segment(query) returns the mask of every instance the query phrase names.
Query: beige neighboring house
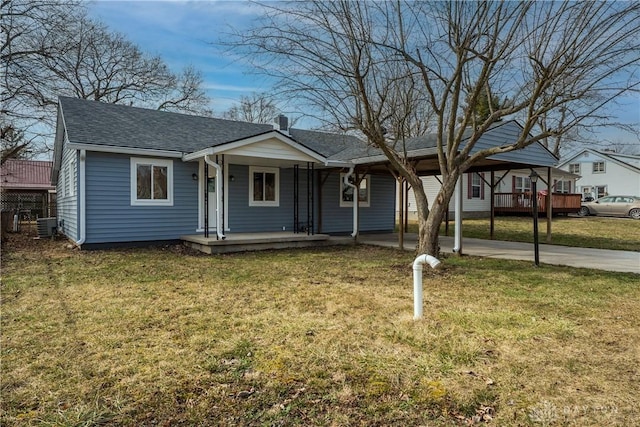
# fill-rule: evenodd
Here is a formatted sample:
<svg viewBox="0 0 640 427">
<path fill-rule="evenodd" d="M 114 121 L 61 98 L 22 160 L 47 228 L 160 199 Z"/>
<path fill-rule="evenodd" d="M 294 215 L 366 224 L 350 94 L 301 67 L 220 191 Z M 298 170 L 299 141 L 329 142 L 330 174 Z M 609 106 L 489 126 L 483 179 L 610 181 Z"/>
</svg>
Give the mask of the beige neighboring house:
<svg viewBox="0 0 640 427">
<path fill-rule="evenodd" d="M 491 204 L 490 196 L 491 192 L 490 186 L 491 172 L 475 172 L 473 173 L 465 173 L 462 178 L 463 218 L 486 217 L 490 216 Z M 494 172 L 495 192 L 494 198 L 496 213 L 508 213 L 508 211 L 501 212 L 501 208 L 506 207 L 504 201 L 508 200 L 511 208 L 512 202 L 520 194 L 531 193 L 530 169 L 520 169 L 522 170 L 498 171 Z M 576 181 L 580 176 L 557 168 L 551 168 L 553 193 L 571 194 L 576 193 Z M 436 199 L 440 187 L 440 176 L 430 176 L 421 178 L 429 201 Z M 416 219 L 417 215 L 413 190 L 409 189 L 407 197 L 407 210 L 409 220 Z M 535 168 L 536 173 L 540 176 L 537 186 L 537 191 L 547 191 L 547 168 Z M 451 216 L 454 212 L 454 204 L 452 198 L 449 210 Z M 399 205 L 396 211 L 399 217 Z M 520 210 L 513 210 L 513 212 L 520 212 Z"/>
<path fill-rule="evenodd" d="M 608 195 L 640 196 L 640 155 L 621 154 L 607 150 L 601 151 L 590 149 L 585 149 L 580 152 L 569 157 L 558 165 L 559 168 L 581 176 L 576 182 L 577 190 L 583 198 L 590 197 L 596 199 Z"/>
</svg>

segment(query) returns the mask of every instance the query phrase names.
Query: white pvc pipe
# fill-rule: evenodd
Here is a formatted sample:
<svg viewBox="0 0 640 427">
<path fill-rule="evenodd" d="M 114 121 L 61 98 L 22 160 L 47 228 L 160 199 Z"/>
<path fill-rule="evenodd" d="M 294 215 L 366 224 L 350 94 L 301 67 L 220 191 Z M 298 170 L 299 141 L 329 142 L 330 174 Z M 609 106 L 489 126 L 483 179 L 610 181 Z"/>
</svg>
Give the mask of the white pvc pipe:
<svg viewBox="0 0 640 427">
<path fill-rule="evenodd" d="M 223 180 L 222 171 L 222 167 L 218 164 L 211 160 L 207 154 L 204 158 L 206 163 L 215 168 L 216 172 L 216 182 L 215 180 L 216 188 L 216 231 L 218 238 L 222 240 L 226 239 L 222 228 L 222 178 Z M 205 187 L 207 184 L 207 177 L 205 177 Z M 206 205 L 204 209 L 209 209 Z"/>
<path fill-rule="evenodd" d="M 455 187 L 454 193 L 455 203 L 454 201 L 455 215 L 455 224 L 454 243 L 453 252 L 457 253 L 461 252 L 462 246 L 462 175 L 458 180 Z"/>
<path fill-rule="evenodd" d="M 422 281 L 423 265 L 428 263 L 433 269 L 437 269 L 441 266 L 441 262 L 436 258 L 430 255 L 422 254 L 415 259 L 413 263 L 414 311 L 414 320 L 420 320 L 423 316 L 423 285 Z"/>
<path fill-rule="evenodd" d="M 349 182 L 349 178 L 353 175 L 355 166 L 351 166 L 348 172 L 344 177 L 343 181 L 345 185 L 353 189 L 353 231 L 351 235 L 354 239 L 358 233 L 358 218 L 359 196 L 359 190 L 357 186 Z"/>
</svg>

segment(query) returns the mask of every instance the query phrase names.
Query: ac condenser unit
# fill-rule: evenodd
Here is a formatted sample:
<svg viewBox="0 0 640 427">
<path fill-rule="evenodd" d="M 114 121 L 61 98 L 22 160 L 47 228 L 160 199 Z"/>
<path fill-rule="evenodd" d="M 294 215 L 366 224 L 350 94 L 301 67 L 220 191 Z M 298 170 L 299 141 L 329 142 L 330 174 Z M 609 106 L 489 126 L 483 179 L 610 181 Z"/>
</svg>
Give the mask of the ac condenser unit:
<svg viewBox="0 0 640 427">
<path fill-rule="evenodd" d="M 37 219 L 37 228 L 39 238 L 50 237 L 55 234 L 57 227 L 57 218 L 53 217 L 51 218 L 41 218 Z"/>
</svg>

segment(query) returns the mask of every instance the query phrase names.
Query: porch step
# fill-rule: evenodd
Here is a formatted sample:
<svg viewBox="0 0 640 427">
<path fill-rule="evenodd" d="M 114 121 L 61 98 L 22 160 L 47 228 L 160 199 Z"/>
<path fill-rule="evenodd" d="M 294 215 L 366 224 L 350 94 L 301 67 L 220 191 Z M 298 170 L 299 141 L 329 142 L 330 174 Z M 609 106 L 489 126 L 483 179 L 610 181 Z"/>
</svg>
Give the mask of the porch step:
<svg viewBox="0 0 640 427">
<path fill-rule="evenodd" d="M 202 235 L 192 235 L 180 236 L 185 245 L 192 248 L 208 254 L 216 254 L 274 249 L 298 248 L 302 247 L 323 246 L 352 243 L 352 240 L 337 241 L 326 234 L 318 234 L 310 235 L 299 233 L 276 232 L 274 233 L 246 233 L 228 234 L 224 240 L 217 240 L 214 232 L 207 239 Z"/>
</svg>

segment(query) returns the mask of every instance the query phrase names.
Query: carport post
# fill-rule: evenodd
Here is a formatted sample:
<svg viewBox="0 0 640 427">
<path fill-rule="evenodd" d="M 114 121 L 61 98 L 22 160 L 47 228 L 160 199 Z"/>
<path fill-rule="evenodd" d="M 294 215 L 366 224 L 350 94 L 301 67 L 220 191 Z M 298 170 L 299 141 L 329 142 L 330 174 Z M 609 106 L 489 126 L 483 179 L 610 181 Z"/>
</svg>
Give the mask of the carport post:
<svg viewBox="0 0 640 427">
<path fill-rule="evenodd" d="M 462 184 L 462 174 L 458 179 L 455 188 L 454 192 L 455 202 L 455 226 L 454 243 L 453 252 L 459 255 L 462 255 Z"/>
<path fill-rule="evenodd" d="M 552 180 L 552 171 L 549 166 L 547 169 L 547 187 L 548 189 L 546 198 L 547 214 L 547 231 L 546 240 L 547 244 L 551 244 L 552 240 L 552 222 L 553 208 L 552 203 L 553 199 L 552 194 L 553 190 L 552 183 L 551 178 Z"/>
</svg>

